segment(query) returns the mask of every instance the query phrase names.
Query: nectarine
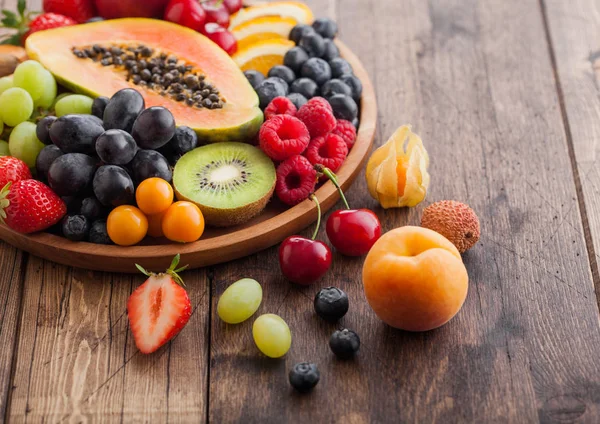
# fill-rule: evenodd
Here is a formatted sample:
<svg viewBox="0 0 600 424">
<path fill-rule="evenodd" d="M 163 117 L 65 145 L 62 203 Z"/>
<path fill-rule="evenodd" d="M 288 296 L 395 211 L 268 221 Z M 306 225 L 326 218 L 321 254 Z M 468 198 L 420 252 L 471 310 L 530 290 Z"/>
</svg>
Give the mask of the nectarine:
<svg viewBox="0 0 600 424">
<path fill-rule="evenodd" d="M 428 331 L 442 326 L 456 315 L 464 303 L 468 289 L 468 275 L 460 254 L 455 246 L 443 236 L 426 228 L 406 226 L 388 232 L 377 241 L 366 258 L 363 269 L 363 281 L 365 293 L 370 306 L 381 320 L 393 327 L 409 331 Z"/>
</svg>

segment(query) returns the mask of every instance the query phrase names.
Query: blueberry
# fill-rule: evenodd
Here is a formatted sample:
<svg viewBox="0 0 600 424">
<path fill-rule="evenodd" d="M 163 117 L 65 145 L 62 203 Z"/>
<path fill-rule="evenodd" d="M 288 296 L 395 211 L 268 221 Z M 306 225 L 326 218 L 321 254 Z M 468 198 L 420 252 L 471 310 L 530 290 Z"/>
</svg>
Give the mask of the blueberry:
<svg viewBox="0 0 600 424">
<path fill-rule="evenodd" d="M 352 94 L 352 90 L 347 84 L 342 81 L 338 79 L 332 79 L 324 84 L 321 90 L 321 93 L 324 98 L 328 99 L 333 96 L 337 94 L 341 94 L 349 96 L 353 95 Z"/>
<path fill-rule="evenodd" d="M 343 75 L 348 74 L 353 74 L 353 70 L 351 65 L 343 58 L 336 58 L 329 61 L 329 64 L 331 69 L 331 73 L 333 78 L 339 78 Z"/>
<path fill-rule="evenodd" d="M 286 97 L 294 104 L 298 110 L 305 104 L 308 102 L 307 98 L 301 94 L 299 93 L 291 93 Z"/>
<path fill-rule="evenodd" d="M 65 217 L 62 222 L 62 232 L 64 236 L 68 239 L 72 241 L 82 241 L 86 239 L 88 235 L 90 227 L 89 221 L 85 216 L 81 215 L 71 215 Z"/>
<path fill-rule="evenodd" d="M 100 119 L 103 119 L 105 109 L 110 100 L 108 97 L 104 97 L 102 96 L 95 99 L 94 100 L 92 106 L 92 114 Z"/>
<path fill-rule="evenodd" d="M 354 331 L 347 329 L 338 330 L 333 333 L 330 339 L 329 344 L 332 351 L 339 359 L 350 359 L 357 353 L 360 347 L 360 338 Z"/>
<path fill-rule="evenodd" d="M 358 107 L 356 103 L 350 96 L 341 94 L 337 94 L 327 99 L 332 107 L 334 115 L 337 119 L 343 119 L 352 122 L 358 115 Z"/>
<path fill-rule="evenodd" d="M 301 69 L 301 76 L 307 78 L 311 79 L 316 82 L 320 86 L 326 82 L 331 79 L 332 75 L 331 68 L 327 62 L 322 59 L 318 58 L 312 58 L 305 62 Z"/>
<path fill-rule="evenodd" d="M 268 77 L 278 77 L 285 81 L 288 85 L 292 83 L 296 78 L 294 71 L 288 67 L 283 65 L 277 65 L 270 69 L 268 73 Z"/>
<path fill-rule="evenodd" d="M 194 149 L 198 146 L 198 137 L 195 131 L 190 128 L 186 126 L 181 126 L 176 129 L 174 137 L 170 140 L 169 144 L 173 149 L 178 154 L 182 155 Z"/>
<path fill-rule="evenodd" d="M 343 74 L 339 79 L 346 83 L 352 90 L 352 96 L 355 101 L 359 103 L 362 97 L 363 87 L 362 83 L 359 78 L 352 74 Z"/>
<path fill-rule="evenodd" d="M 273 78 L 269 78 L 264 81 L 260 84 L 256 90 L 260 101 L 260 107 L 264 110 L 271 102 L 274 98 L 282 96 L 286 96 L 287 92 L 287 83 L 279 78 L 275 77 Z"/>
<path fill-rule="evenodd" d="M 87 218 L 91 221 L 96 220 L 100 218 L 105 218 L 108 214 L 108 209 L 101 204 L 99 200 L 95 197 L 88 197 L 83 199 L 81 205 L 79 213 Z"/>
<path fill-rule="evenodd" d="M 313 22 L 312 26 L 318 34 L 325 38 L 332 39 L 336 37 L 338 30 L 337 24 L 333 20 L 325 18 L 319 18 Z"/>
<path fill-rule="evenodd" d="M 321 57 L 328 62 L 336 58 L 340 57 L 340 54 L 339 49 L 332 40 L 328 39 L 325 39 L 324 42 L 325 46 L 325 50 Z"/>
<path fill-rule="evenodd" d="M 107 229 L 107 224 L 105 220 L 98 220 L 93 222 L 90 228 L 89 232 L 88 241 L 92 243 L 108 245 L 113 244 L 108 234 Z"/>
<path fill-rule="evenodd" d="M 93 189 L 96 197 L 104 206 L 118 206 L 128 204 L 132 204 L 134 200 L 134 193 L 135 191 L 133 182 L 126 170 L 118 166 L 112 165 L 104 165 L 97 170 L 93 180 Z"/>
<path fill-rule="evenodd" d="M 318 383 L 320 379 L 320 374 L 316 364 L 306 362 L 297 364 L 289 371 L 289 380 L 292 387 L 302 393 L 310 392 Z"/>
<path fill-rule="evenodd" d="M 248 80 L 251 86 L 256 90 L 261 83 L 265 80 L 265 78 L 263 74 L 257 71 L 253 70 L 249 70 L 244 72 L 244 74 Z"/>
<path fill-rule="evenodd" d="M 348 295 L 340 289 L 333 287 L 328 287 L 319 291 L 315 297 L 314 302 L 314 309 L 318 316 L 327 321 L 332 322 L 336 322 L 346 314 L 349 308 L 349 302 Z"/>
<path fill-rule="evenodd" d="M 302 24 L 298 24 L 291 30 L 289 38 L 290 40 L 294 41 L 295 44 L 298 44 L 303 36 L 310 33 L 315 33 L 315 32 L 314 28 L 308 25 Z"/>
<path fill-rule="evenodd" d="M 82 203 L 82 198 L 74 196 L 62 196 L 61 198 L 67 207 L 67 214 L 74 215 L 81 214 L 79 213 Z M 60 232 L 62 235 L 62 228 Z M 62 223 L 60 226 L 62 227 Z"/>
<path fill-rule="evenodd" d="M 138 148 L 136 142 L 132 136 L 123 130 L 114 129 L 112 130 L 108 130 L 97 138 L 95 148 L 99 157 L 105 164 L 121 165 L 125 165 L 131 162 L 135 156 Z"/>
<path fill-rule="evenodd" d="M 50 137 L 50 128 L 53 123 L 58 119 L 54 116 L 47 116 L 38 122 L 36 129 L 36 136 L 43 144 L 47 145 L 51 145 L 52 141 Z"/>
<path fill-rule="evenodd" d="M 302 37 L 298 45 L 305 50 L 310 57 L 322 57 L 325 52 L 325 46 L 324 39 L 319 34 L 313 33 L 308 33 Z"/>
<path fill-rule="evenodd" d="M 316 82 L 308 78 L 300 78 L 292 83 L 290 90 L 292 93 L 296 93 L 300 94 L 307 99 L 311 99 L 319 94 L 319 88 Z"/>
<path fill-rule="evenodd" d="M 54 161 L 58 158 L 63 155 L 62 151 L 58 147 L 54 145 L 48 145 L 41 150 L 37 157 L 36 161 L 36 165 L 37 177 L 40 178 L 46 179 L 50 167 Z"/>
<path fill-rule="evenodd" d="M 136 183 L 139 184 L 143 181 L 149 178 L 156 177 L 161 178 L 169 182 L 172 180 L 172 171 L 166 158 L 158 152 L 153 150 L 139 150 L 131 164 L 131 165 Z"/>
<path fill-rule="evenodd" d="M 301 69 L 303 64 L 309 59 L 308 53 L 304 49 L 300 47 L 295 47 L 289 50 L 288 50 L 284 57 L 284 65 L 291 69 L 296 73 L 299 73 Z"/>
</svg>

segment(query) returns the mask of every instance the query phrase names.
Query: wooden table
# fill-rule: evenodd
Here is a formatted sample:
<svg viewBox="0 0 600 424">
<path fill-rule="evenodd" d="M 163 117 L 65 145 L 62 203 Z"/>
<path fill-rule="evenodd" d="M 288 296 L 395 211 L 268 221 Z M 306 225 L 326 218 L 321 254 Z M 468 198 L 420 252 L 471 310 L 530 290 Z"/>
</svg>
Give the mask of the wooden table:
<svg viewBox="0 0 600 424">
<path fill-rule="evenodd" d="M 461 313 L 444 328 L 420 335 L 396 331 L 379 322 L 366 304 L 361 285 L 361 260 L 335 256 L 333 270 L 317 287 L 292 287 L 279 273 L 275 248 L 239 261 L 184 274 L 195 310 L 188 326 L 177 338 L 155 354 L 145 357 L 137 352 L 128 328 L 125 306 L 127 297 L 145 278 L 72 269 L 41 260 L 0 244 L 0 416 L 11 422 L 179 422 L 302 423 L 491 422 L 600 423 L 600 322 L 599 318 L 600 180 L 596 155 L 600 153 L 600 5 L 597 0 L 311 0 L 316 14 L 337 19 L 341 38 L 361 57 L 376 86 L 380 108 L 377 144 L 381 144 L 402 123 L 412 123 L 432 155 L 432 184 L 427 203 L 443 199 L 465 200 L 478 212 L 482 226 L 482 241 L 464 257 L 471 279 L 468 298 Z M 266 359 L 257 352 L 251 337 L 251 322 L 227 327 L 216 316 L 216 302 L 225 287 L 242 277 L 254 277 L 263 285 L 265 297 L 259 313 L 277 313 L 289 322 L 294 338 L 292 349 L 283 360 Z M 363 342 L 358 359 L 347 362 L 335 360 L 326 341 L 336 327 L 314 317 L 312 299 L 319 287 L 338 286 L 350 293 L 351 310 L 340 324 L 358 331 Z M 385 229 L 419 223 L 423 205 L 413 209 L 383 211 L 370 199 L 362 176 L 348 193 L 352 205 L 375 209 Z M 323 376 L 318 388 L 309 396 L 296 395 L 287 382 L 288 369 L 299 361 L 316 361 Z"/>
</svg>

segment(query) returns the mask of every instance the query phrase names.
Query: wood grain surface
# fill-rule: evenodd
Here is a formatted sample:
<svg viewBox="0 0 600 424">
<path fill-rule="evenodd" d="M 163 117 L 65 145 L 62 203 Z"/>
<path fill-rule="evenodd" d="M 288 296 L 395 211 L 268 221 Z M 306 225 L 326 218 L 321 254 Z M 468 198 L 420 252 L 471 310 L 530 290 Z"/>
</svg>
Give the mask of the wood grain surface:
<svg viewBox="0 0 600 424">
<path fill-rule="evenodd" d="M 411 122 L 432 156 L 432 186 L 426 203 L 448 198 L 468 202 L 478 213 L 482 226 L 482 241 L 464 257 L 470 276 L 470 291 L 462 312 L 445 327 L 422 335 L 395 331 L 378 321 L 365 302 L 361 284 L 362 260 L 334 255 L 334 268 L 320 284 L 309 288 L 292 287 L 278 272 L 276 247 L 238 261 L 184 273 L 195 310 L 187 329 L 156 354 L 147 357 L 137 354 L 126 325 L 125 302 L 131 290 L 143 281 L 143 277 L 77 270 L 53 264 L 0 245 L 0 315 L 0 416 L 11 422 L 84 422 L 395 423 L 399 422 L 480 423 L 596 423 L 600 421 L 600 326 L 598 306 L 597 261 L 600 198 L 594 151 L 600 137 L 596 52 L 600 51 L 600 15 L 595 0 L 504 0 L 308 0 L 318 16 L 329 16 L 339 21 L 341 39 L 360 57 L 375 85 L 379 104 L 378 145 L 384 142 L 399 125 Z M 291 352 L 279 361 L 260 356 L 251 340 L 251 321 L 234 327 L 223 324 L 216 315 L 216 300 L 229 284 L 242 277 L 253 277 L 262 283 L 265 297 L 258 313 L 279 313 L 289 324 L 294 337 Z M 353 361 L 337 361 L 326 344 L 335 327 L 316 318 L 311 307 L 314 294 L 324 286 L 338 286 L 350 293 L 350 313 L 338 324 L 358 331 L 363 342 L 359 356 Z M 385 230 L 408 224 L 418 224 L 424 205 L 408 210 L 383 211 L 368 196 L 363 176 L 347 193 L 352 206 L 374 208 Z M 323 378 L 314 392 L 304 397 L 292 392 L 287 381 L 288 369 L 299 360 L 317 362 Z"/>
</svg>

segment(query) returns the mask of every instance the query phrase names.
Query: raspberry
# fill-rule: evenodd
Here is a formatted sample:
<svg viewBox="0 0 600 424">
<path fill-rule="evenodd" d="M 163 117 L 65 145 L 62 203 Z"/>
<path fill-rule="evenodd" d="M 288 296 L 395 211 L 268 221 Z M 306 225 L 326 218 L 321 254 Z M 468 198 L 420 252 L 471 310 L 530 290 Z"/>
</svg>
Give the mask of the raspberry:
<svg viewBox="0 0 600 424">
<path fill-rule="evenodd" d="M 335 173 L 341 167 L 348 154 L 348 149 L 346 143 L 340 136 L 331 133 L 325 136 L 313 139 L 306 150 L 305 155 L 312 165 L 320 164 L 330 169 Z"/>
<path fill-rule="evenodd" d="M 349 121 L 345 120 L 338 120 L 336 128 L 332 132 L 332 133 L 341 137 L 346 143 L 348 150 L 351 150 L 356 140 L 357 134 L 356 129 L 353 124 Z"/>
<path fill-rule="evenodd" d="M 317 174 L 311 163 L 303 156 L 296 155 L 288 159 L 280 164 L 277 169 L 277 181 L 275 190 L 278 197 L 282 202 L 288 205 L 293 206 L 300 203 L 308 198 L 315 188 L 317 179 Z"/>
<path fill-rule="evenodd" d="M 300 108 L 296 116 L 299 119 L 306 125 L 310 133 L 312 139 L 323 136 L 335 129 L 337 122 L 333 114 L 332 109 L 328 102 L 322 98 L 313 98 Z"/>
<path fill-rule="evenodd" d="M 262 125 L 259 134 L 259 139 L 260 147 L 273 161 L 282 161 L 304 152 L 310 141 L 310 137 L 309 132 L 304 123 L 294 117 L 287 115 L 276 115 Z"/>
<path fill-rule="evenodd" d="M 288 98 L 284 97 L 278 97 L 273 100 L 265 110 L 265 119 L 268 120 L 275 116 L 280 115 L 286 115 L 295 116 L 297 112 L 297 108 Z"/>
</svg>

